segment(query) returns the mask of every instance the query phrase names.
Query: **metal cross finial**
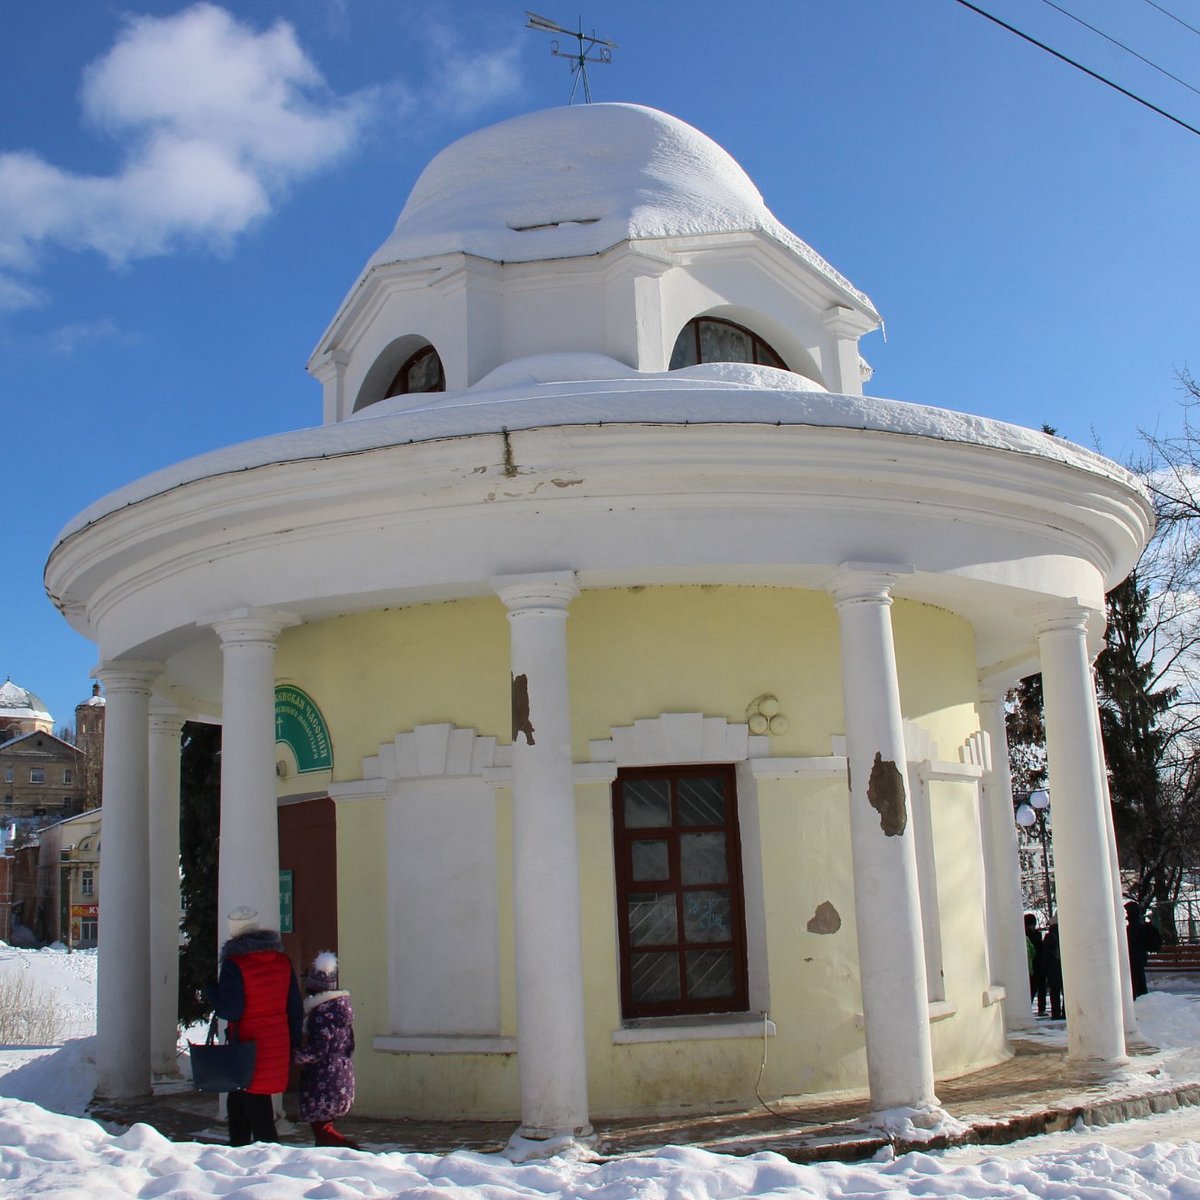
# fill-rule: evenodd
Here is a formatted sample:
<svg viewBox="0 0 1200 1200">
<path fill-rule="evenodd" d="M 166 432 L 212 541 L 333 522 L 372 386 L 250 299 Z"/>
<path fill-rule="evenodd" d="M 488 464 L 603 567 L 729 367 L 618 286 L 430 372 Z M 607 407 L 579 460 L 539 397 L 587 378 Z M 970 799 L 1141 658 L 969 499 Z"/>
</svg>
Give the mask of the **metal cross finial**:
<svg viewBox="0 0 1200 1200">
<path fill-rule="evenodd" d="M 547 18 L 526 10 L 526 14 L 529 19 L 526 28 L 544 32 L 559 34 L 578 39 L 578 49 L 569 53 L 560 50 L 558 40 L 552 41 L 551 54 L 571 60 L 571 71 L 574 78 L 568 104 L 573 104 L 580 79 L 583 85 L 584 102 L 590 104 L 592 100 L 586 67 L 590 63 L 610 63 L 612 59 L 611 50 L 617 48 L 616 42 L 601 38 L 594 31 L 590 34 L 585 34 L 582 29 L 582 20 L 580 16 L 578 31 L 570 30 Z M 592 50 L 596 51 L 595 56 L 588 56 Z"/>
</svg>

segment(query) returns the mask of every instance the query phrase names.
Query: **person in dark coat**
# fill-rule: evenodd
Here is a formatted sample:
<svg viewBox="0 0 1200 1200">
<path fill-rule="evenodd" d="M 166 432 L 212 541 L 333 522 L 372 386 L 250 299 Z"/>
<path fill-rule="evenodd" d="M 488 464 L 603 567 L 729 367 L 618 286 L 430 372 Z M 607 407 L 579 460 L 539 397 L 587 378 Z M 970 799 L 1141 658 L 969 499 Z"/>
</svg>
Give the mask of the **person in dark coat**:
<svg viewBox="0 0 1200 1200">
<path fill-rule="evenodd" d="M 1036 998 L 1038 1015 L 1045 1015 L 1047 1006 L 1047 988 L 1045 974 L 1041 966 L 1040 952 L 1044 935 L 1038 926 L 1038 918 L 1035 912 L 1025 912 L 1024 923 L 1028 949 L 1031 1005 Z"/>
<path fill-rule="evenodd" d="M 303 1043 L 293 1054 L 293 1060 L 300 1065 L 299 1110 L 301 1119 L 310 1123 L 316 1144 L 360 1148 L 334 1127 L 334 1122 L 347 1114 L 354 1100 L 355 1078 L 351 1059 L 355 1046 L 352 1009 L 349 992 L 339 989 L 338 960 L 332 952 L 322 952 L 315 959 L 306 976 L 305 986 Z"/>
<path fill-rule="evenodd" d="M 1147 994 L 1148 986 L 1146 971 L 1148 956 L 1161 948 L 1162 940 L 1158 930 L 1149 922 L 1143 919 L 1140 905 L 1131 899 L 1125 904 L 1127 944 L 1133 994 L 1134 998 Z"/>
<path fill-rule="evenodd" d="M 1064 1018 L 1063 983 L 1058 920 L 1056 915 L 1051 917 L 1050 927 L 1043 937 L 1039 954 L 1038 968 L 1045 980 L 1050 1002 L 1051 1018 L 1057 1020 Z"/>
<path fill-rule="evenodd" d="M 296 975 L 282 948 L 279 932 L 258 927 L 258 912 L 245 907 L 234 910 L 228 917 L 228 938 L 220 950 L 219 972 L 214 994 L 215 1014 L 228 1022 L 227 1039 L 256 1044 L 254 1073 L 246 1088 L 227 1094 L 227 1112 L 230 1146 L 278 1141 L 272 1096 L 287 1089 L 292 1052 L 300 1040 L 303 1017 L 302 1001 Z"/>
</svg>

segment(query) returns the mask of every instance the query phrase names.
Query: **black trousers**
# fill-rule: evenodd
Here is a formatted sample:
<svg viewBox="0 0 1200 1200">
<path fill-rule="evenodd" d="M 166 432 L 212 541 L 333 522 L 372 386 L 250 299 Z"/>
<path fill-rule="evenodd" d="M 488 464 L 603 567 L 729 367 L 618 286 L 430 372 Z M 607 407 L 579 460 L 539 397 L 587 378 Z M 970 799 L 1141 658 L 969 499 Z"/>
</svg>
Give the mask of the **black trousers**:
<svg viewBox="0 0 1200 1200">
<path fill-rule="evenodd" d="M 245 1145 L 255 1141 L 262 1142 L 279 1142 L 274 1118 L 273 1099 L 270 1094 L 253 1094 L 243 1091 L 235 1091 L 227 1094 L 227 1112 L 230 1146 Z"/>
</svg>

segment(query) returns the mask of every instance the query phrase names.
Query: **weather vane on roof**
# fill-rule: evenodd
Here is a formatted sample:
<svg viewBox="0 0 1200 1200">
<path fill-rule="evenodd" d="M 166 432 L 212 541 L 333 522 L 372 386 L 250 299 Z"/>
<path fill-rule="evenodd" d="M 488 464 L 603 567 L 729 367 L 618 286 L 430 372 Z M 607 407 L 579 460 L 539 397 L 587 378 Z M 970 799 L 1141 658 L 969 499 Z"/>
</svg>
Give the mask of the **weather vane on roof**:
<svg viewBox="0 0 1200 1200">
<path fill-rule="evenodd" d="M 560 50 L 558 39 L 551 43 L 551 55 L 571 59 L 571 69 L 574 79 L 568 104 L 573 104 L 580 80 L 582 79 L 584 102 L 590 104 L 592 100 L 586 67 L 590 63 L 610 63 L 612 59 L 611 51 L 618 47 L 615 42 L 601 38 L 593 31 L 590 35 L 583 32 L 581 16 L 578 20 L 579 31 L 570 30 L 549 19 L 526 10 L 526 14 L 529 19 L 526 28 L 544 32 L 559 34 L 578 40 L 578 50 L 566 52 Z"/>
</svg>

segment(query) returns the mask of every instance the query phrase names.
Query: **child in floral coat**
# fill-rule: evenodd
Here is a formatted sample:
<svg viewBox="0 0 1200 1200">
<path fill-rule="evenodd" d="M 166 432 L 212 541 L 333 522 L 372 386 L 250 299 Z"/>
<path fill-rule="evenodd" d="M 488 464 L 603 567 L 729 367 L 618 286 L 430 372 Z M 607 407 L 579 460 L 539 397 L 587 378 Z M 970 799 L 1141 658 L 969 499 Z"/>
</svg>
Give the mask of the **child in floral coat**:
<svg viewBox="0 0 1200 1200">
<path fill-rule="evenodd" d="M 358 1149 L 357 1145 L 334 1128 L 334 1121 L 346 1115 L 353 1103 L 355 1084 L 351 1055 L 354 1049 L 353 1014 L 349 993 L 338 989 L 338 961 L 332 952 L 323 952 L 317 956 L 307 974 L 303 1044 L 293 1053 L 293 1060 L 301 1066 L 299 1097 L 300 1118 L 311 1124 L 316 1145 L 341 1146 Z"/>
</svg>

